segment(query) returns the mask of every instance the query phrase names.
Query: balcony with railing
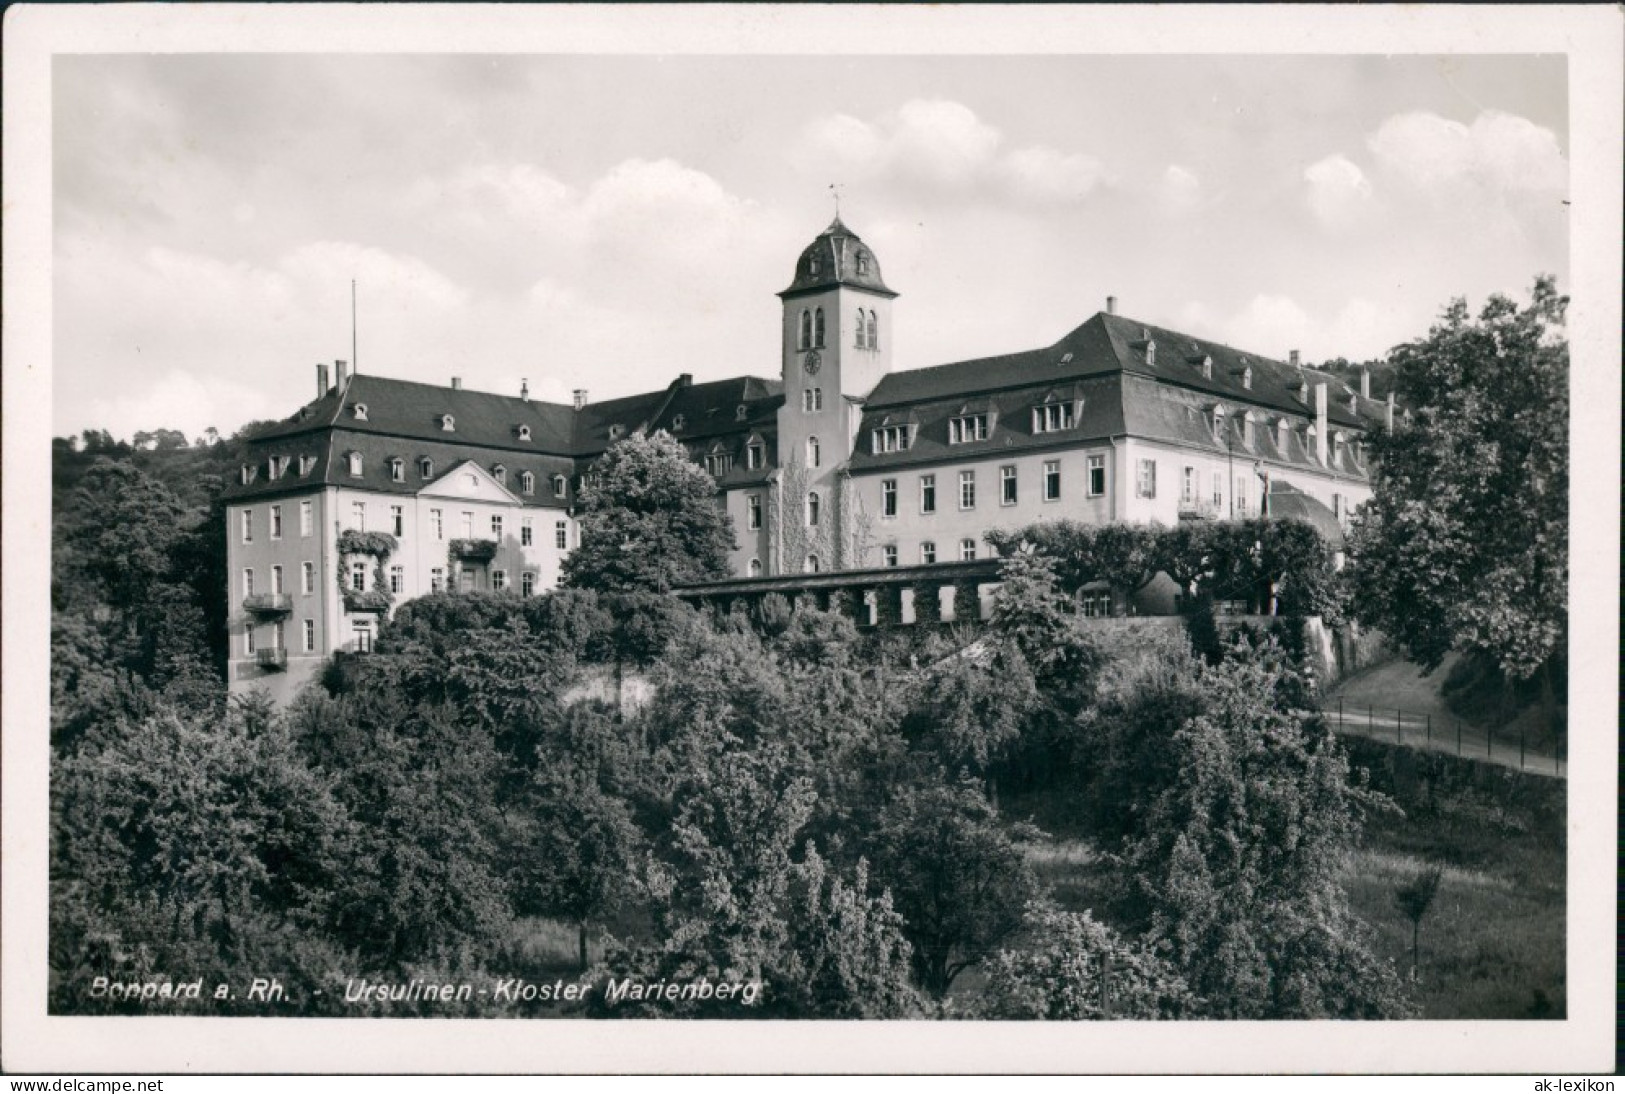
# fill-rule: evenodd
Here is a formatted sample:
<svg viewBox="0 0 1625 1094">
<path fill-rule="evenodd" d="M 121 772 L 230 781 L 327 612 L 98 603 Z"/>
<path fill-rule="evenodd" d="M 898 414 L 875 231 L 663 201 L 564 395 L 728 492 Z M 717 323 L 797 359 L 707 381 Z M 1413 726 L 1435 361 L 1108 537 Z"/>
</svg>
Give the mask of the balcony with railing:
<svg viewBox="0 0 1625 1094">
<path fill-rule="evenodd" d="M 485 563 L 491 561 L 497 552 L 498 544 L 494 539 L 476 538 L 478 539 L 453 539 L 449 545 L 449 554 L 452 558 L 462 562 L 477 563 Z"/>
<path fill-rule="evenodd" d="M 281 671 L 286 669 L 287 659 L 287 651 L 282 648 L 265 648 L 257 651 L 256 656 L 258 665 L 262 668 L 274 671 Z"/>
<path fill-rule="evenodd" d="M 1215 520 L 1220 518 L 1222 514 L 1220 505 L 1212 500 L 1187 497 L 1181 497 L 1178 506 L 1178 518 L 1182 520 Z"/>
<path fill-rule="evenodd" d="M 245 611 L 257 614 L 285 614 L 292 610 L 292 595 L 280 593 L 249 594 L 244 599 L 243 604 Z"/>
</svg>

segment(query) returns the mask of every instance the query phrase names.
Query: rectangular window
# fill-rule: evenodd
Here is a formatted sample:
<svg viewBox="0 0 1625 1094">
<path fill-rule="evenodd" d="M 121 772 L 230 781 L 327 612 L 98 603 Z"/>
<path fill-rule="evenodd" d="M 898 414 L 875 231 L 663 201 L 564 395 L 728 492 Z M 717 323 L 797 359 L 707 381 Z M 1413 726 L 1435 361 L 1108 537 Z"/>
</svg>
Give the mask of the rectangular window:
<svg viewBox="0 0 1625 1094">
<path fill-rule="evenodd" d="M 373 648 L 373 630 L 370 622 L 355 622 L 353 626 L 356 652 L 369 653 Z"/>
<path fill-rule="evenodd" d="M 706 470 L 713 478 L 719 478 L 731 471 L 732 463 L 732 456 L 725 453 L 712 453 L 705 457 Z"/>
<path fill-rule="evenodd" d="M 391 568 L 390 575 L 390 589 L 392 593 L 398 595 L 404 593 L 404 567 L 400 565 L 396 565 Z"/>
<path fill-rule="evenodd" d="M 746 450 L 746 467 L 751 470 L 760 469 L 763 465 L 763 446 L 756 444 L 749 444 Z"/>
<path fill-rule="evenodd" d="M 462 511 L 460 514 L 460 534 L 462 539 L 469 539 L 473 537 L 473 513 L 470 511 Z"/>
<path fill-rule="evenodd" d="M 273 626 L 272 637 L 272 649 L 277 650 L 281 650 L 285 649 L 285 623 L 279 619 Z"/>
<path fill-rule="evenodd" d="M 921 563 L 929 565 L 933 564 L 937 561 L 936 554 L 936 548 L 934 542 L 927 541 L 921 544 L 920 553 Z"/>
<path fill-rule="evenodd" d="M 533 545 L 533 524 L 531 518 L 527 517 L 522 518 L 520 532 L 520 543 L 522 547 L 528 547 Z"/>
<path fill-rule="evenodd" d="M 392 531 L 396 537 L 402 537 L 404 534 L 404 507 L 399 505 L 393 505 L 391 509 Z"/>
<path fill-rule="evenodd" d="M 248 568 L 243 571 L 243 594 L 245 598 L 253 596 L 254 592 L 255 580 L 253 568 Z"/>
<path fill-rule="evenodd" d="M 1073 423 L 1073 407 L 1071 403 L 1056 403 L 1033 407 L 1033 433 L 1053 432 L 1072 428 Z"/>
<path fill-rule="evenodd" d="M 1344 503 L 1343 496 L 1337 492 L 1332 495 L 1334 517 L 1340 520 L 1344 517 Z"/>
<path fill-rule="evenodd" d="M 883 565 L 886 567 L 897 567 L 899 563 L 898 552 L 898 548 L 894 545 L 887 545 L 882 548 L 883 558 Z"/>
<path fill-rule="evenodd" d="M 315 652 L 315 621 L 311 619 L 305 619 L 302 626 L 303 634 L 302 650 L 306 653 Z"/>
<path fill-rule="evenodd" d="M 1156 462 L 1151 459 L 1140 459 L 1138 463 L 1137 484 L 1137 493 L 1138 497 L 1152 498 L 1156 497 Z"/>
<path fill-rule="evenodd" d="M 973 414 L 950 419 L 949 438 L 950 445 L 985 440 L 988 435 L 988 420 L 986 414 Z"/>
<path fill-rule="evenodd" d="M 507 575 L 505 570 L 493 570 L 491 575 L 492 589 L 499 591 L 505 589 L 507 585 Z"/>
<path fill-rule="evenodd" d="M 568 521 L 556 521 L 555 528 L 555 545 L 557 549 L 562 550 L 566 549 L 568 545 Z"/>
<path fill-rule="evenodd" d="M 254 625 L 252 623 L 244 624 L 243 637 L 243 646 L 245 654 L 251 657 L 256 654 L 255 633 Z"/>
<path fill-rule="evenodd" d="M 284 592 L 283 577 L 283 569 L 281 565 L 276 565 L 271 568 L 271 586 L 270 593 L 279 595 Z"/>
<path fill-rule="evenodd" d="M 934 474 L 921 475 L 920 482 L 920 510 L 922 514 L 933 514 L 936 510 L 936 487 Z"/>
<path fill-rule="evenodd" d="M 280 540 L 282 536 L 282 505 L 271 505 L 269 513 L 269 535 L 271 540 Z"/>
<path fill-rule="evenodd" d="M 244 509 L 242 513 L 241 523 L 242 543 L 253 543 L 253 513 L 251 509 Z"/>
<path fill-rule="evenodd" d="M 440 541 L 444 539 L 444 526 L 443 511 L 440 509 L 430 509 L 430 516 L 431 530 L 436 541 Z"/>
<path fill-rule="evenodd" d="M 759 530 L 762 525 L 762 501 L 760 495 L 752 494 L 746 496 L 746 524 L 747 530 Z"/>
<path fill-rule="evenodd" d="M 1235 498 L 1237 515 L 1245 516 L 1248 512 L 1249 502 L 1247 480 L 1244 475 L 1237 475 L 1235 482 Z"/>
<path fill-rule="evenodd" d="M 358 501 L 352 503 L 352 527 L 358 531 L 365 531 L 365 524 L 366 508 L 364 502 Z"/>
<path fill-rule="evenodd" d="M 1193 467 L 1187 466 L 1182 469 L 1182 476 L 1180 500 L 1183 505 L 1192 505 L 1196 502 L 1198 490 L 1198 471 Z"/>
<path fill-rule="evenodd" d="M 877 454 L 905 451 L 910 447 L 910 428 L 904 424 L 895 426 L 886 426 L 872 431 L 872 453 Z"/>
<path fill-rule="evenodd" d="M 490 519 L 490 525 L 492 538 L 500 542 L 503 537 L 503 527 L 504 523 L 502 515 L 492 515 Z"/>
<path fill-rule="evenodd" d="M 1059 459 L 1044 462 L 1043 469 L 1043 495 L 1045 501 L 1054 501 L 1061 498 L 1061 473 Z"/>
<path fill-rule="evenodd" d="M 364 592 L 366 587 L 366 563 L 358 560 L 352 562 L 350 576 L 350 588 L 357 592 Z"/>
<path fill-rule="evenodd" d="M 521 595 L 525 597 L 529 597 L 533 595 L 535 590 L 535 573 L 530 571 L 524 571 L 521 575 Z"/>
<path fill-rule="evenodd" d="M 313 506 L 311 501 L 301 501 L 300 506 L 300 537 L 310 537 L 313 533 Z"/>
<path fill-rule="evenodd" d="M 301 564 L 301 590 L 303 595 L 313 595 L 315 584 L 315 567 L 313 562 L 306 561 Z"/>
<path fill-rule="evenodd" d="M 882 480 L 882 517 L 887 518 L 893 518 L 897 516 L 898 509 L 897 500 L 897 484 L 895 479 Z"/>
<path fill-rule="evenodd" d="M 977 543 L 975 539 L 967 538 L 962 540 L 960 544 L 961 556 L 961 560 L 968 561 L 976 560 L 977 554 Z"/>
<path fill-rule="evenodd" d="M 964 510 L 974 509 L 976 500 L 975 479 L 975 473 L 972 469 L 959 472 L 959 509 Z"/>
<path fill-rule="evenodd" d="M 1088 456 L 1087 461 L 1087 475 L 1086 492 L 1088 497 L 1100 497 L 1104 495 L 1106 490 L 1106 480 L 1105 461 L 1103 456 Z"/>
<path fill-rule="evenodd" d="M 1216 510 L 1222 510 L 1224 501 L 1223 483 L 1224 477 L 1222 472 L 1214 471 L 1211 479 L 1212 487 L 1212 504 Z"/>
<path fill-rule="evenodd" d="M 1017 478 L 1017 468 L 1013 466 L 1004 466 L 1000 468 L 1001 484 L 1001 505 L 1007 506 L 1016 504 L 1018 495 Z"/>
<path fill-rule="evenodd" d="M 436 567 L 431 569 L 430 573 L 431 577 L 431 584 L 430 589 L 431 593 L 437 593 L 445 591 L 445 572 L 443 568 Z"/>
</svg>

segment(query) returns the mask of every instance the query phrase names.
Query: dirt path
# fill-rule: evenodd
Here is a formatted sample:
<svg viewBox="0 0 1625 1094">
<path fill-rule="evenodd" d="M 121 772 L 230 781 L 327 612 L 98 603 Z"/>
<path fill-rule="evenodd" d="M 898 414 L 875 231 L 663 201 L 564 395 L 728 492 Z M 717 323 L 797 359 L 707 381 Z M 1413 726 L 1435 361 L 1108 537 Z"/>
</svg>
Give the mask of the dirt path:
<svg viewBox="0 0 1625 1094">
<path fill-rule="evenodd" d="M 1457 659 L 1452 653 L 1441 667 L 1425 677 L 1418 665 L 1404 660 L 1390 661 L 1352 675 L 1333 687 L 1321 704 L 1338 732 L 1390 741 L 1410 747 L 1451 753 L 1535 774 L 1567 778 L 1567 761 L 1546 746 L 1534 746 L 1516 728 L 1494 732 L 1464 722 L 1449 711 L 1438 690 Z"/>
</svg>

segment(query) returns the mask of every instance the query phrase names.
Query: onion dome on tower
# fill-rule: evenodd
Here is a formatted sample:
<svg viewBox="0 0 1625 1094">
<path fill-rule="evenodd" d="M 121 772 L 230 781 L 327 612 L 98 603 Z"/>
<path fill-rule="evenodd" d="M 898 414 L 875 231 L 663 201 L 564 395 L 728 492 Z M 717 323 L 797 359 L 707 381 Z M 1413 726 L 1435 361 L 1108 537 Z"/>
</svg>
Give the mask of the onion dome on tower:
<svg viewBox="0 0 1625 1094">
<path fill-rule="evenodd" d="M 799 256 L 792 285 L 778 294 L 783 298 L 840 286 L 862 289 L 882 296 L 893 297 L 899 295 L 884 284 L 877 259 L 872 250 L 837 217 Z"/>
</svg>

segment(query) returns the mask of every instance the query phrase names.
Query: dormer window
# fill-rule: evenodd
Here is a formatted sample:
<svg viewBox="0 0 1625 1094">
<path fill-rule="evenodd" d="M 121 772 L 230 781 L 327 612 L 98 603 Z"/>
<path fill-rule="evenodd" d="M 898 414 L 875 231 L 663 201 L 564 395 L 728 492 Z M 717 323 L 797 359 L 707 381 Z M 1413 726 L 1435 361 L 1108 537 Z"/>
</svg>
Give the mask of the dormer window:
<svg viewBox="0 0 1625 1094">
<path fill-rule="evenodd" d="M 1242 384 L 1245 389 L 1251 390 L 1253 379 L 1253 373 L 1250 366 L 1245 366 L 1242 371 Z"/>
<path fill-rule="evenodd" d="M 1343 457 L 1345 441 L 1345 434 L 1341 431 L 1335 431 L 1332 435 L 1332 452 L 1331 454 L 1333 462 L 1341 462 Z"/>
<path fill-rule="evenodd" d="M 1204 355 L 1198 363 L 1198 367 L 1204 379 L 1212 379 L 1212 360 L 1211 356 Z M 1154 342 L 1148 351 L 1148 364 L 1152 359 L 1151 355 L 1154 354 Z"/>
<path fill-rule="evenodd" d="M 1358 413 L 1358 398 L 1356 394 L 1351 392 L 1348 398 L 1348 411 L 1352 414 Z"/>
<path fill-rule="evenodd" d="M 532 438 L 531 426 L 522 424 L 517 427 L 517 440 L 525 442 L 530 442 Z"/>
<path fill-rule="evenodd" d="M 746 447 L 746 468 L 750 470 L 761 469 L 765 464 L 765 451 L 764 446 L 761 442 L 752 440 Z"/>
<path fill-rule="evenodd" d="M 567 482 L 566 477 L 561 474 L 555 474 L 552 478 L 552 488 L 555 498 L 562 499 L 566 496 L 567 490 Z"/>
<path fill-rule="evenodd" d="M 984 413 L 968 413 L 949 419 L 949 444 L 957 444 L 986 440 L 988 436 L 988 416 Z"/>
<path fill-rule="evenodd" d="M 906 424 L 884 425 L 872 431 L 872 453 L 877 454 L 905 451 L 910 447 L 912 428 Z"/>
<path fill-rule="evenodd" d="M 368 409 L 366 404 L 362 403 L 356 403 L 353 407 L 353 415 L 355 420 L 360 421 L 368 421 Z"/>
<path fill-rule="evenodd" d="M 257 468 L 251 465 L 243 465 L 241 468 L 241 484 L 246 485 L 253 483 L 257 476 Z"/>
<path fill-rule="evenodd" d="M 1306 427 L 1304 434 L 1306 455 L 1311 458 L 1317 458 L 1317 427 L 1312 424 Z"/>
<path fill-rule="evenodd" d="M 735 421 L 743 421 L 747 420 L 749 412 L 749 407 L 745 404 L 741 404 L 736 408 Z"/>
<path fill-rule="evenodd" d="M 1290 432 L 1290 425 L 1288 420 L 1284 417 L 1277 421 L 1277 446 L 1281 453 L 1284 455 L 1288 447 Z"/>
<path fill-rule="evenodd" d="M 707 472 L 715 478 L 720 478 L 732 469 L 733 456 L 719 446 L 705 456 L 705 465 Z"/>
<path fill-rule="evenodd" d="M 820 260 L 817 256 L 809 257 L 809 273 L 816 276 L 820 271 Z"/>
<path fill-rule="evenodd" d="M 519 483 L 522 494 L 529 495 L 534 494 L 535 484 L 535 477 L 533 473 L 529 471 L 522 471 L 519 475 Z"/>
<path fill-rule="evenodd" d="M 499 484 L 506 485 L 507 479 L 507 472 L 505 466 L 499 464 L 492 467 L 492 475 Z"/>
<path fill-rule="evenodd" d="M 1074 413 L 1073 406 L 1070 402 L 1052 401 L 1032 408 L 1032 431 L 1036 434 L 1072 429 L 1074 422 Z"/>
<path fill-rule="evenodd" d="M 404 461 L 398 457 L 392 457 L 388 462 L 391 479 L 394 482 L 404 482 Z"/>
<path fill-rule="evenodd" d="M 625 427 L 620 424 L 613 424 L 609 426 L 608 435 L 611 440 L 619 439 L 625 432 Z"/>
<path fill-rule="evenodd" d="M 315 457 L 307 456 L 300 456 L 298 464 L 298 474 L 302 477 L 310 473 L 313 469 L 317 461 Z"/>
<path fill-rule="evenodd" d="M 857 256 L 857 272 L 859 276 L 866 276 L 869 272 L 869 257 L 866 252 L 860 251 Z"/>
<path fill-rule="evenodd" d="M 432 459 L 427 457 L 422 457 L 419 461 L 419 468 L 421 477 L 426 480 L 431 479 L 434 473 L 434 463 Z"/>
<path fill-rule="evenodd" d="M 1226 417 L 1222 406 L 1215 406 L 1213 410 L 1212 425 L 1213 438 L 1216 443 L 1224 444 L 1225 440 Z"/>
<path fill-rule="evenodd" d="M 1255 444 L 1255 420 L 1252 411 L 1246 411 L 1241 415 L 1242 429 L 1242 440 L 1244 445 L 1250 448 Z"/>
<path fill-rule="evenodd" d="M 1147 365 L 1155 365 L 1156 344 L 1154 340 L 1147 340 L 1145 351 L 1145 360 Z"/>
<path fill-rule="evenodd" d="M 447 432 L 455 432 L 455 423 L 454 416 L 448 413 L 441 415 L 440 421 L 441 429 Z"/>
<path fill-rule="evenodd" d="M 348 455 L 348 466 L 349 474 L 354 477 L 360 477 L 363 473 L 363 457 L 361 453 L 352 451 Z"/>
<path fill-rule="evenodd" d="M 685 427 L 686 421 L 684 414 L 678 414 L 673 417 L 671 425 L 673 430 L 681 430 Z"/>
</svg>

